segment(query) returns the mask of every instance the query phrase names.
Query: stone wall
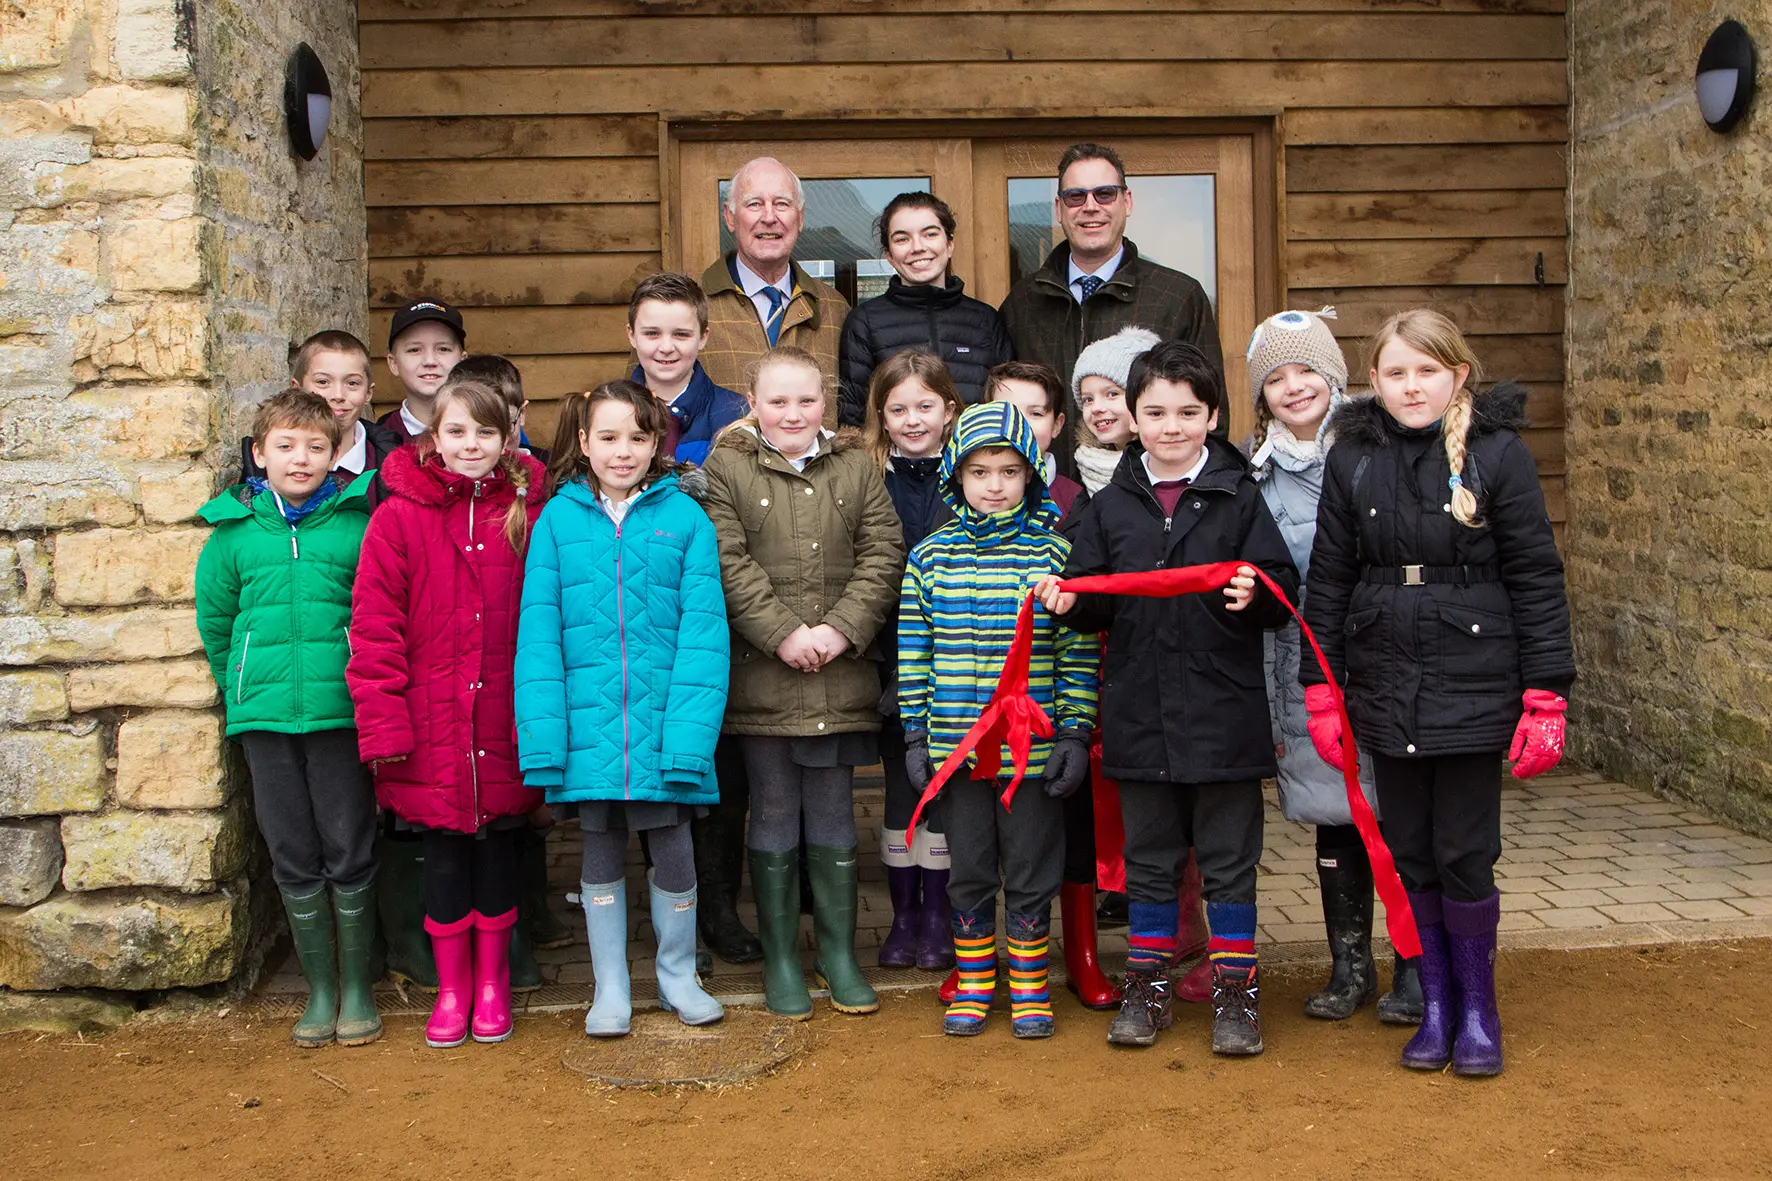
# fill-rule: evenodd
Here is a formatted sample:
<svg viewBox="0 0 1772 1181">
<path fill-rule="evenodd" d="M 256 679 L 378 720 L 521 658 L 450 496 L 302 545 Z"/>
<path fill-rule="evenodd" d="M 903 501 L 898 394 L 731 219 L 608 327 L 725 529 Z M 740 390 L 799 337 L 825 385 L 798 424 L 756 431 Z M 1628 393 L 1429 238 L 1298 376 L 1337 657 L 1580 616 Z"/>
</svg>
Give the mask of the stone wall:
<svg viewBox="0 0 1772 1181">
<path fill-rule="evenodd" d="M 1710 31 L 1728 15 L 1744 16 L 1764 61 L 1772 49 L 1772 19 L 1694 0 L 1571 0 L 1569 20 L 1573 90 L 1572 258 L 1568 319 L 1568 563 L 1580 671 L 1571 730 L 1575 756 L 1627 780 L 1689 799 L 1761 833 L 1772 832 L 1772 401 L 1772 241 L 1765 222 L 1772 199 L 1772 95 L 1762 93 L 1745 121 L 1726 137 L 1707 130 L 1692 91 L 1697 56 Z"/>
<path fill-rule="evenodd" d="M 239 431 L 253 404 L 286 382 L 288 345 L 321 327 L 364 328 L 365 272 L 354 5 L 347 0 L 34 0 L 0 6 L 0 987 L 160 988 L 223 981 L 238 972 L 249 939 L 251 820 L 238 759 L 221 737 L 221 713 L 194 627 L 192 572 L 207 531 L 193 516 L 237 465 Z M 329 68 L 335 94 L 334 130 L 316 161 L 300 164 L 287 150 L 281 111 L 283 67 L 298 40 L 309 40 Z"/>
</svg>

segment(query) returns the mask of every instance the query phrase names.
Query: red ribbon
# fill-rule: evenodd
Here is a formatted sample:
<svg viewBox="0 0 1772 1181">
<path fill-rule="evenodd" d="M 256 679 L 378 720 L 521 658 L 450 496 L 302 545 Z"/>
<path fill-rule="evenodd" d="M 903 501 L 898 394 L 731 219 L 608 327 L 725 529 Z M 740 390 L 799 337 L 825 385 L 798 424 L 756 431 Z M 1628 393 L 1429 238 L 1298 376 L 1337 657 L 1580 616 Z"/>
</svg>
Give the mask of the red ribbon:
<svg viewBox="0 0 1772 1181">
<path fill-rule="evenodd" d="M 1033 595 L 1031 591 L 1021 606 L 1010 652 L 991 702 L 938 769 L 917 804 L 908 830 L 912 841 L 921 814 L 957 769 L 976 751 L 973 779 L 995 779 L 1001 771 L 1000 748 L 1007 744 L 1013 760 L 1013 776 L 1001 798 L 1007 810 L 1025 775 L 1033 737 L 1050 738 L 1054 732 L 1050 719 L 1028 694 L 1028 675 L 1031 656 Z M 1407 959 L 1421 955 L 1419 938 L 1408 899 L 1360 783 L 1358 754 L 1343 694 L 1314 635 L 1294 605 L 1263 570 L 1248 567 L 1297 621 L 1332 692 L 1342 719 L 1344 783 L 1353 820 L 1368 854 L 1378 894 L 1385 906 L 1387 930 L 1394 950 Z M 1060 581 L 1060 589 L 1068 592 L 1119 594 L 1146 597 L 1170 597 L 1219 589 L 1230 583 L 1244 563 L 1226 562 L 1140 573 L 1087 576 Z"/>
</svg>

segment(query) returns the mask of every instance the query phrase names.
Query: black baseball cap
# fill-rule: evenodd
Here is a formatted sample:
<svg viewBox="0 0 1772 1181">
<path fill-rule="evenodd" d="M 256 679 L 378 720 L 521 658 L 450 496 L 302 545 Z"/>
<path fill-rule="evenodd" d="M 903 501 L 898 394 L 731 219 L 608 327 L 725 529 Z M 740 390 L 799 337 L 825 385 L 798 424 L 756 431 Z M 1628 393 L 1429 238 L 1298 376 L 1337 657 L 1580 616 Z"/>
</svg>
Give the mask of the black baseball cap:
<svg viewBox="0 0 1772 1181">
<path fill-rule="evenodd" d="M 420 300 L 407 304 L 394 314 L 390 331 L 389 350 L 393 348 L 396 340 L 405 330 L 418 323 L 432 321 L 443 323 L 453 330 L 460 344 L 465 345 L 465 329 L 460 312 L 445 303 L 435 300 Z"/>
</svg>

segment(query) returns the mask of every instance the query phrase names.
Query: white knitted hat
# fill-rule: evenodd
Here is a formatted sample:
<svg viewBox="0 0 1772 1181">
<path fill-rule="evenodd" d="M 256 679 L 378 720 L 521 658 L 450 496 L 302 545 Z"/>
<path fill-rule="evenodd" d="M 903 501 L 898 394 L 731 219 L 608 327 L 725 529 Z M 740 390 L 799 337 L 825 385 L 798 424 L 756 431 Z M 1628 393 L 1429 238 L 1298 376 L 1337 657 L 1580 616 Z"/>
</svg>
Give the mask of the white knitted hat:
<svg viewBox="0 0 1772 1181">
<path fill-rule="evenodd" d="M 1253 400 L 1259 411 L 1265 382 L 1275 369 L 1290 363 L 1303 364 L 1328 380 L 1333 393 L 1345 393 L 1349 381 L 1345 358 L 1326 321 L 1337 317 L 1334 308 L 1326 307 L 1315 313 L 1293 310 L 1281 312 L 1262 322 L 1253 333 L 1247 353 L 1247 365 Z"/>
<path fill-rule="evenodd" d="M 1161 342 L 1161 338 L 1152 331 L 1137 327 L 1128 327 L 1111 336 L 1095 341 L 1081 351 L 1070 379 L 1073 398 L 1080 398 L 1080 383 L 1083 378 L 1091 375 L 1104 377 L 1123 389 L 1127 386 L 1131 366 L 1135 359 Z"/>
</svg>

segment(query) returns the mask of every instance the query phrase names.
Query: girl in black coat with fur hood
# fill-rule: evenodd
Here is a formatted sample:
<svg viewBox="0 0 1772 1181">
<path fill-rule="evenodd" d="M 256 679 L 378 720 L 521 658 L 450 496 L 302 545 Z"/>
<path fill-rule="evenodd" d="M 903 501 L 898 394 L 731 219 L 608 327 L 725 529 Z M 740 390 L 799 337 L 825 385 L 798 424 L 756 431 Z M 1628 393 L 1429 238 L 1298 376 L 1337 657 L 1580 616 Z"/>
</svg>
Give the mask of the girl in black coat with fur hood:
<svg viewBox="0 0 1772 1181">
<path fill-rule="evenodd" d="M 1501 766 L 1505 750 L 1519 779 L 1550 769 L 1561 757 L 1564 715 L 1574 670 L 1563 568 L 1547 517 L 1536 465 L 1523 439 L 1525 389 L 1507 383 L 1473 394 L 1479 367 L 1455 324 L 1436 312 L 1415 309 L 1389 318 L 1371 341 L 1369 360 L 1372 395 L 1336 411 L 1303 612 L 1344 690 L 1358 744 L 1372 753 L 1383 828 L 1409 896 L 1422 944 L 1423 1025 L 1402 1053 L 1407 1067 L 1482 1076 L 1501 1073 L 1502 1052 L 1492 973 L 1500 906 L 1492 869 L 1500 853 Z M 1341 767 L 1343 734 L 1331 691 L 1313 661 L 1301 666 L 1313 742 L 1328 763 Z"/>
</svg>

